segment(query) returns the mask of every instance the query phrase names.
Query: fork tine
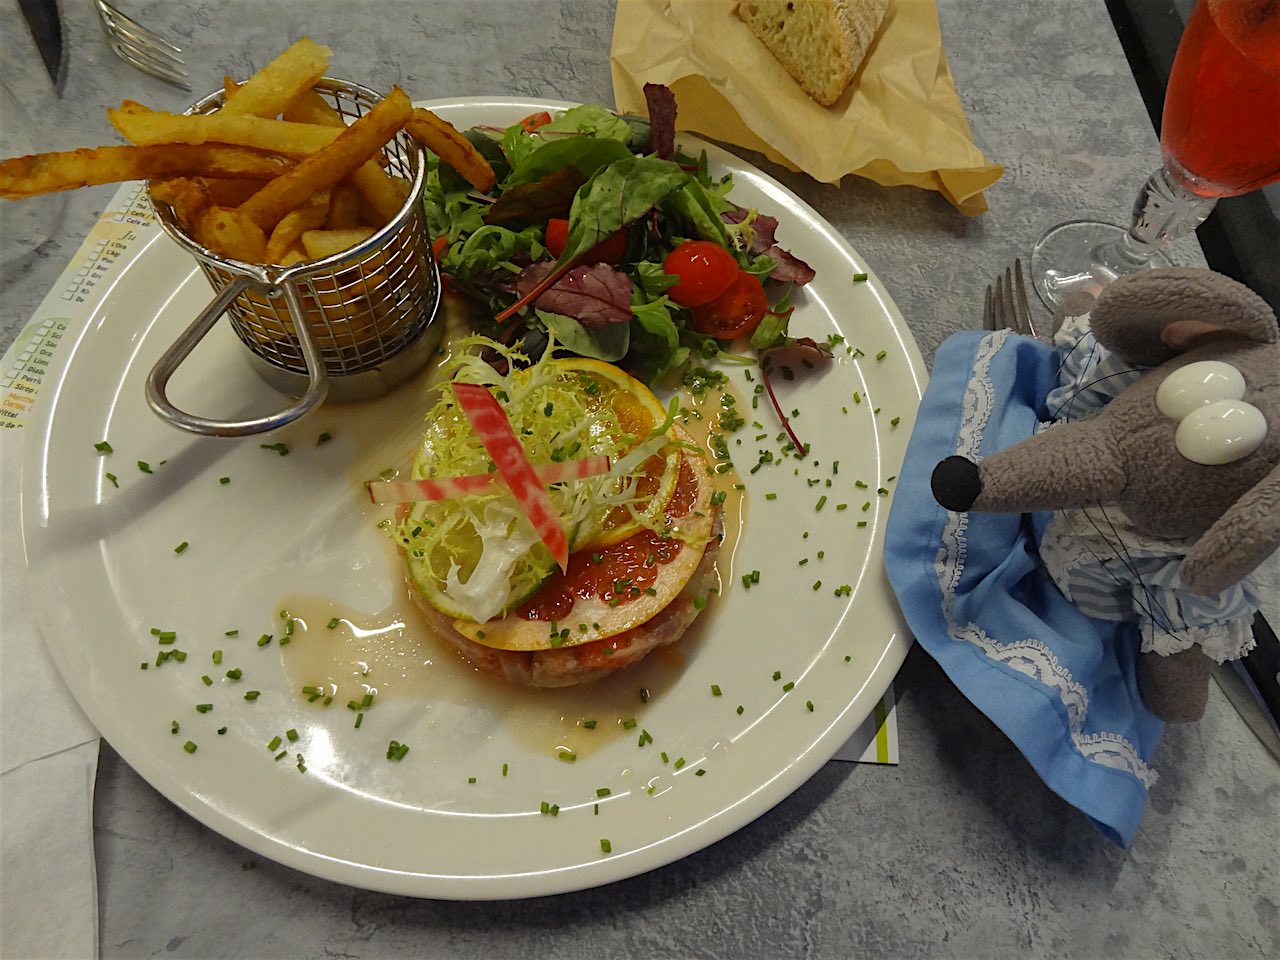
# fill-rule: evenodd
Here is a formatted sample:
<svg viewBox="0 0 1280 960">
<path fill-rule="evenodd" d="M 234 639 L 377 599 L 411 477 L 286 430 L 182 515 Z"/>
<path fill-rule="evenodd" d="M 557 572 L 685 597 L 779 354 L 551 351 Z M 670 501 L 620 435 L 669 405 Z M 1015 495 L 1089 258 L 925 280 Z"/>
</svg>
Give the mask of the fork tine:
<svg viewBox="0 0 1280 960">
<path fill-rule="evenodd" d="M 983 312 L 983 329 L 991 331 L 996 329 L 994 313 L 993 291 L 991 285 L 988 285 L 985 294 Z"/>
<path fill-rule="evenodd" d="M 1004 324 L 1015 333 L 1022 334 L 1026 332 L 1022 324 L 1022 319 L 1015 308 L 1015 304 L 1013 294 L 1012 271 L 1006 267 L 1000 287 L 1001 298 L 1000 302 L 1001 310 L 1004 320 Z"/>
<path fill-rule="evenodd" d="M 1036 326 L 1031 308 L 1028 299 L 1022 266 L 1021 258 L 1015 258 L 1014 265 L 1016 288 L 1017 305 L 1022 316 L 1024 323 L 1033 337 L 1040 338 L 1040 333 Z"/>
<path fill-rule="evenodd" d="M 153 61 L 143 57 L 136 51 L 118 41 L 113 40 L 110 45 L 113 51 L 119 58 L 140 71 L 161 80 L 172 84 L 186 90 L 192 89 L 186 78 L 186 72 L 176 73 L 173 69 L 160 66 Z"/>
<path fill-rule="evenodd" d="M 192 89 L 187 80 L 188 74 L 181 56 L 181 49 L 117 10 L 105 0 L 94 0 L 96 10 L 112 51 L 122 60 L 142 72 L 186 90 Z"/>
<path fill-rule="evenodd" d="M 155 33 L 125 14 L 119 11 L 105 0 L 95 0 L 100 12 L 113 21 L 113 26 L 118 34 L 127 35 L 145 45 L 157 47 L 156 53 L 169 56 L 181 66 L 181 48 Z"/>
</svg>

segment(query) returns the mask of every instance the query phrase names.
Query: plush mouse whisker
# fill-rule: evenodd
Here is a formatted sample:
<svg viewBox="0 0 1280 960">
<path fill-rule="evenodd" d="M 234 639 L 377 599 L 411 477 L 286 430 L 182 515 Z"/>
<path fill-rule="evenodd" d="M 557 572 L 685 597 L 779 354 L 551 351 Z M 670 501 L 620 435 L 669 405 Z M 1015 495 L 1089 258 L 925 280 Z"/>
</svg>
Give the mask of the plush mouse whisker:
<svg viewBox="0 0 1280 960">
<path fill-rule="evenodd" d="M 1103 530 L 1086 507 L 1081 511 L 1102 540 L 1112 547 L 1114 558 L 1122 564 L 1129 575 L 1127 580 L 1116 575 L 1107 563 L 1090 548 L 1090 552 L 1108 572 L 1119 586 L 1128 587 L 1135 582 L 1140 588 L 1146 601 L 1134 599 L 1134 605 L 1157 629 L 1171 637 L 1180 638 L 1173 626 L 1172 619 L 1134 560 L 1120 532 L 1103 504 L 1097 504 L 1098 508 L 1106 522 L 1107 531 Z"/>
</svg>

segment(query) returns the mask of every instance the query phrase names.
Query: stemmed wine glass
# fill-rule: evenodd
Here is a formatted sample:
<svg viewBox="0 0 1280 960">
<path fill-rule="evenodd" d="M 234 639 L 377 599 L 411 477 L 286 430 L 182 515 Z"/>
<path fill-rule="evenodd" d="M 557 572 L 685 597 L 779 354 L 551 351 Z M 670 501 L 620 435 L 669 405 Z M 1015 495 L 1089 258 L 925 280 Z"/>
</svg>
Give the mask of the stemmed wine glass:
<svg viewBox="0 0 1280 960">
<path fill-rule="evenodd" d="M 1162 167 L 1148 178 L 1135 203 L 1129 228 L 1093 221 L 1071 221 L 1052 227 L 1033 249 L 1030 269 L 1036 289 L 1050 310 L 1086 304 L 1116 276 L 1171 263 L 1162 249 L 1196 229 L 1208 216 L 1220 197 L 1244 194 L 1280 178 L 1280 0 L 1198 0 L 1181 37 L 1169 78 L 1161 124 Z"/>
</svg>

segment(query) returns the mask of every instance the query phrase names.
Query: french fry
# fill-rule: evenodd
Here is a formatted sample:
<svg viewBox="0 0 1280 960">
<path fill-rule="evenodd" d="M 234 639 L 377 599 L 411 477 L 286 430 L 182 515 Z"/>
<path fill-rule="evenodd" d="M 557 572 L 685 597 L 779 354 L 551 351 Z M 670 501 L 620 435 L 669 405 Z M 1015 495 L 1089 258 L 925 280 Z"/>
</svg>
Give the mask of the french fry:
<svg viewBox="0 0 1280 960">
<path fill-rule="evenodd" d="M 346 250 L 369 238 L 376 231 L 369 226 L 342 230 L 325 230 L 317 229 L 303 232 L 300 239 L 309 259 L 314 260 L 323 259 Z"/>
<path fill-rule="evenodd" d="M 233 207 L 238 206 L 263 187 L 263 182 L 245 179 L 225 178 L 203 178 L 203 182 L 213 200 L 217 205 Z"/>
<path fill-rule="evenodd" d="M 184 176 L 236 177 L 264 181 L 274 178 L 290 167 L 290 161 L 242 147 L 213 144 L 200 147 L 177 144 L 159 146 L 107 146 L 24 156 L 0 162 L 0 197 L 11 199 L 123 181 Z"/>
<path fill-rule="evenodd" d="M 231 100 L 239 88 L 239 84 L 230 76 L 224 74 L 223 81 L 224 105 Z"/>
<path fill-rule="evenodd" d="M 416 140 L 455 170 L 478 190 L 484 192 L 490 191 L 496 183 L 496 176 L 491 166 L 470 141 L 449 123 L 425 108 L 415 108 L 412 117 L 405 125 L 406 131 Z"/>
<path fill-rule="evenodd" d="M 297 41 L 240 85 L 219 112 L 228 116 L 247 115 L 267 118 L 277 116 L 302 92 L 310 89 L 324 74 L 328 67 L 331 49 L 304 37 Z"/>
<path fill-rule="evenodd" d="M 213 206 L 201 212 L 195 221 L 194 238 L 205 247 L 224 257 L 250 263 L 266 263 L 266 237 L 262 229 L 239 209 Z"/>
<path fill-rule="evenodd" d="M 232 144 L 281 154 L 304 155 L 316 152 L 334 141 L 340 132 L 331 128 L 308 124 L 249 116 L 224 115 L 222 111 L 205 115 L 183 115 L 133 108 L 127 103 L 107 111 L 109 121 L 124 138 L 137 145 L 178 144 Z"/>
<path fill-rule="evenodd" d="M 328 213 L 323 227 L 330 230 L 355 228 L 360 225 L 360 209 L 362 201 L 360 193 L 349 178 L 338 182 L 332 190 Z"/>
<path fill-rule="evenodd" d="M 372 209 L 373 215 L 364 219 L 375 221 L 374 225 L 382 225 L 393 219 L 404 204 L 406 193 L 401 191 L 380 165 L 376 157 L 361 165 L 351 176 L 352 181 L 367 205 Z M 345 128 L 346 123 L 335 109 L 316 91 L 310 90 L 298 96 L 285 113 L 284 118 L 337 128 Z"/>
<path fill-rule="evenodd" d="M 266 247 L 266 263 L 281 264 L 286 253 L 299 242 L 304 232 L 321 228 L 325 223 L 329 212 L 331 191 L 325 190 L 311 198 L 308 202 L 286 214 L 274 228 L 268 239 Z"/>
<path fill-rule="evenodd" d="M 412 105 L 407 95 L 397 85 L 387 96 L 351 125 L 342 130 L 331 144 L 301 160 L 293 169 L 270 182 L 240 207 L 263 230 L 272 229 L 287 212 L 302 204 L 308 198 L 321 190 L 329 188 L 373 156 L 402 127 L 412 112 Z M 310 127 L 328 133 L 334 133 L 336 128 Z"/>
<path fill-rule="evenodd" d="M 381 226 L 391 221 L 397 215 L 404 204 L 407 196 L 407 185 L 404 180 L 387 175 L 375 161 L 370 160 L 352 172 L 351 179 L 362 197 L 368 210 L 372 215 L 373 225 Z"/>
<path fill-rule="evenodd" d="M 173 178 L 173 179 L 153 181 L 150 185 L 151 196 L 156 200 L 170 205 L 173 209 L 176 219 L 188 233 L 193 233 L 201 215 L 205 210 L 215 205 L 215 201 L 204 181 L 190 178 Z"/>
</svg>

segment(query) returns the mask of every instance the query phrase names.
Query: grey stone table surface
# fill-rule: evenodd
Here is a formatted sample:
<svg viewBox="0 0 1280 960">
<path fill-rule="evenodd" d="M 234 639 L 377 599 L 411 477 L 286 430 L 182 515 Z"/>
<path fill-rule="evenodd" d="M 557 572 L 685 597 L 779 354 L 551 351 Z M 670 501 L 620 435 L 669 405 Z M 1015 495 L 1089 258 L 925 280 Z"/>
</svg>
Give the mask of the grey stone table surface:
<svg viewBox="0 0 1280 960">
<path fill-rule="evenodd" d="M 426 901 L 360 891 L 305 875 L 255 857 L 176 810 L 104 745 L 94 806 L 102 955 L 112 957 L 699 957 L 1270 957 L 1280 952 L 1280 770 L 1215 687 L 1203 722 L 1168 729 L 1153 763 L 1161 773 L 1137 842 L 1127 851 L 1112 846 L 1077 812 L 1050 792 L 1001 733 L 957 692 L 934 662 L 917 647 L 896 680 L 902 763 L 897 767 L 829 763 L 788 799 L 734 835 L 665 868 L 599 889 L 551 898 L 493 903 Z M 928 359 L 951 331 L 977 325 L 983 290 L 996 269 L 1023 253 L 1050 224 L 1079 216 L 1122 220 L 1159 155 L 1156 140 L 1102 0 L 937 0 L 943 38 L 977 144 L 1006 171 L 989 193 L 989 213 L 966 219 L 933 193 L 849 179 L 839 186 L 821 185 L 742 152 L 818 209 L 853 243 L 887 285 Z M 245 75 L 302 34 L 334 47 L 333 71 L 384 89 L 397 82 L 417 98 L 500 93 L 613 103 L 608 59 L 614 6 L 603 0 L 424 0 L 172 3 L 130 0 L 126 11 L 184 47 L 196 90 L 212 89 L 224 74 Z M 107 49 L 88 0 L 62 0 L 68 74 L 62 95 L 54 97 L 14 0 L 0 0 L 0 79 L 32 108 L 40 150 L 108 142 L 103 110 L 129 96 L 159 108 L 183 109 L 191 97 L 123 66 Z M 0 347 L 7 346 L 53 284 L 115 188 L 74 192 L 47 242 L 6 269 L 0 281 Z M 1204 263 L 1193 241 L 1178 252 L 1185 263 Z M 0 244 L 15 243 L 0 221 Z"/>
</svg>

